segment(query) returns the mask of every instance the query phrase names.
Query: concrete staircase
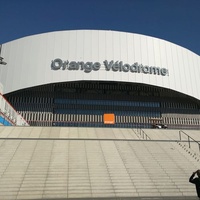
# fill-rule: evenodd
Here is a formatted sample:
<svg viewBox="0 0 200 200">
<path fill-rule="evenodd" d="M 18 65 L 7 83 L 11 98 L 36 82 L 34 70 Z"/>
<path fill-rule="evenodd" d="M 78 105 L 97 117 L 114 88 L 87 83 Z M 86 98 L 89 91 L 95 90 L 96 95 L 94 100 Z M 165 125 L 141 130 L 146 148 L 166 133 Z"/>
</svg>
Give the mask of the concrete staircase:
<svg viewBox="0 0 200 200">
<path fill-rule="evenodd" d="M 182 131 L 176 130 L 172 130 L 154 129 L 143 129 L 145 130 L 141 130 L 152 140 L 165 141 L 173 141 L 177 142 L 179 146 L 183 148 L 185 152 L 189 154 L 191 158 L 192 157 L 194 158 L 198 161 L 200 161 L 200 132 L 197 130 L 186 130 Z M 136 135 L 142 135 L 138 133 L 142 132 L 139 130 L 133 130 L 138 134 Z M 180 132 L 181 134 L 181 139 L 180 136 Z"/>
<path fill-rule="evenodd" d="M 35 127 L 0 127 L 0 199 L 75 199 L 128 199 L 139 200 L 196 199 L 196 194 L 194 186 L 188 182 L 189 177 L 193 171 L 199 168 L 199 161 L 189 154 L 177 143 L 173 141 L 163 140 L 141 140 L 138 136 L 132 129 L 75 128 Z M 153 132 L 151 137 L 163 137 Z M 152 130 L 148 130 L 150 135 Z"/>
</svg>

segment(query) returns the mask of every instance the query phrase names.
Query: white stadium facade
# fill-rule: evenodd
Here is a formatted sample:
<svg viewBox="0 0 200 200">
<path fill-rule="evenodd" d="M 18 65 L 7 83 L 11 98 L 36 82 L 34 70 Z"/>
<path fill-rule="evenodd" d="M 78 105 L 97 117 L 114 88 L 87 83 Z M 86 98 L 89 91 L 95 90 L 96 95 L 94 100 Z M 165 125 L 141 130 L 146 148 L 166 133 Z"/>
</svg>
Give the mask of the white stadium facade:
<svg viewBox="0 0 200 200">
<path fill-rule="evenodd" d="M 200 72 L 200 56 L 182 47 L 164 40 L 152 37 L 142 35 L 123 32 L 96 30 L 73 30 L 71 31 L 62 31 L 46 33 L 22 38 L 1 45 L 1 50 L 0 55 L 7 64 L 0 67 L 0 82 L 2 86 L 2 94 L 7 100 L 23 117 L 31 126 L 65 126 L 88 127 L 131 127 L 150 128 L 155 121 L 166 124 L 169 128 L 179 128 L 200 129 L 200 92 L 199 88 Z M 112 116 L 106 122 L 105 116 Z"/>
</svg>

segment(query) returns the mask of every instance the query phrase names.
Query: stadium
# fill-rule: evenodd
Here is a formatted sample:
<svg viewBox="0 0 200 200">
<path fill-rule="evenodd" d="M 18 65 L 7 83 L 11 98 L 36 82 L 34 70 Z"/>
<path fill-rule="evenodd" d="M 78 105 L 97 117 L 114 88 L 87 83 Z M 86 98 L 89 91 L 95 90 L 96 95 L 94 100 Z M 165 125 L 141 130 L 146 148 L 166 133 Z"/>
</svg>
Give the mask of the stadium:
<svg viewBox="0 0 200 200">
<path fill-rule="evenodd" d="M 200 78 L 200 56 L 185 48 L 164 40 L 144 35 L 123 32 L 96 30 L 73 30 L 46 33 L 25 37 L 0 45 L 0 131 L 0 199 L 28 199 L 32 200 L 49 199 L 62 200 L 66 199 L 117 200 L 178 200 L 183 199 L 192 200 L 196 199 L 195 187 L 188 181 L 191 174 L 199 168 L 200 156 L 200 91 L 197 86 Z"/>
<path fill-rule="evenodd" d="M 30 36 L 6 43 L 1 46 L 1 56 L 7 63 L 6 67 L 1 67 L 0 78 L 3 89 L 3 95 L 8 101 L 23 117 L 31 126 L 61 126 L 96 127 L 135 127 L 150 128 L 155 121 L 164 123 L 170 128 L 187 128 L 198 129 L 200 125 L 199 111 L 200 101 L 200 92 L 198 89 L 198 83 L 200 71 L 200 60 L 199 56 L 184 48 L 169 42 L 159 39 L 142 35 L 122 32 L 93 30 L 76 30 L 72 31 L 65 31 L 53 32 Z M 113 120 L 104 122 L 104 114 L 113 114 Z"/>
</svg>

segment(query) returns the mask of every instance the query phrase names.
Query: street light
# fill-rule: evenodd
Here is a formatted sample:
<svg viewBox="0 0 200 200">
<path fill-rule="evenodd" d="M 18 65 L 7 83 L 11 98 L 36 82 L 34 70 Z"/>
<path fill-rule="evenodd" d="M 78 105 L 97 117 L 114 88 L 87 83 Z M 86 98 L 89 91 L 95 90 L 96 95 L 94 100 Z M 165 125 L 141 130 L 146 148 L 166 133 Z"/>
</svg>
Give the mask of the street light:
<svg viewBox="0 0 200 200">
<path fill-rule="evenodd" d="M 0 64 L 4 65 L 8 64 L 2 60 L 5 58 L 1 57 L 0 58 Z"/>
<path fill-rule="evenodd" d="M 0 44 L 0 64 L 4 65 L 8 64 L 2 60 L 5 58 L 1 57 L 2 44 Z"/>
</svg>

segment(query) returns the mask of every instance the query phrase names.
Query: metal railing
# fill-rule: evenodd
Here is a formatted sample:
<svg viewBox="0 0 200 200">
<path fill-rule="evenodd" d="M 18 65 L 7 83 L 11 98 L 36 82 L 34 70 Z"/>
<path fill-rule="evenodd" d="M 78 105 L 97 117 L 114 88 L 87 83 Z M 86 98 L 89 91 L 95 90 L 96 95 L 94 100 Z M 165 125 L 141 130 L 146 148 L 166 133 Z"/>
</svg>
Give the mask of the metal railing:
<svg viewBox="0 0 200 200">
<path fill-rule="evenodd" d="M 3 125 L 7 125 L 20 126 L 29 126 L 29 125 L 23 117 L 14 109 L 11 105 L 2 95 L 1 93 L 0 95 L 0 117 Z"/>
<path fill-rule="evenodd" d="M 179 138 L 181 142 L 182 140 L 182 135 L 180 134 L 184 134 L 187 138 L 187 140 L 190 150 L 191 148 L 191 141 L 196 143 L 197 145 L 198 143 L 198 148 L 200 153 L 200 143 L 191 137 L 186 133 L 184 131 L 180 130 L 179 133 Z"/>
<path fill-rule="evenodd" d="M 140 128 L 138 132 L 138 128 L 137 131 L 143 139 L 149 140 L 147 139 L 151 140 L 151 138 L 146 134 L 144 130 Z"/>
</svg>

